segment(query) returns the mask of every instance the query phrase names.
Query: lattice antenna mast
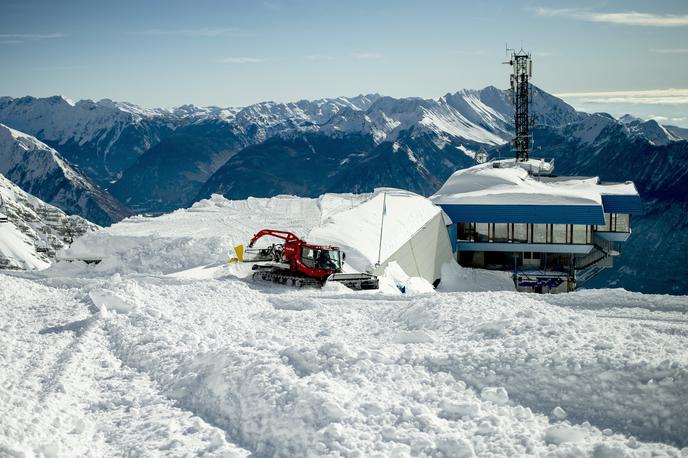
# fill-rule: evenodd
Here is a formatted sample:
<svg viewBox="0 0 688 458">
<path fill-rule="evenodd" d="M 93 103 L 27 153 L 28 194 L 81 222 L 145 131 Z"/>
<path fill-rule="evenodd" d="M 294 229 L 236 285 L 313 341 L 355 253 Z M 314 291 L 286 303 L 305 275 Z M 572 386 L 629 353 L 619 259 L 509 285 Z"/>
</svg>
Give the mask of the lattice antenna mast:
<svg viewBox="0 0 688 458">
<path fill-rule="evenodd" d="M 512 101 L 515 107 L 515 116 L 514 120 L 515 128 L 515 137 L 513 141 L 513 145 L 516 155 L 516 161 L 522 162 L 528 160 L 531 143 L 530 128 L 533 122 L 529 114 L 529 107 L 532 94 L 529 79 L 532 75 L 532 62 L 531 55 L 522 49 L 518 52 L 507 48 L 507 52 L 511 51 L 511 57 L 510 61 L 504 63 L 511 65 L 513 70 L 511 75 L 510 82 L 512 97 Z"/>
</svg>

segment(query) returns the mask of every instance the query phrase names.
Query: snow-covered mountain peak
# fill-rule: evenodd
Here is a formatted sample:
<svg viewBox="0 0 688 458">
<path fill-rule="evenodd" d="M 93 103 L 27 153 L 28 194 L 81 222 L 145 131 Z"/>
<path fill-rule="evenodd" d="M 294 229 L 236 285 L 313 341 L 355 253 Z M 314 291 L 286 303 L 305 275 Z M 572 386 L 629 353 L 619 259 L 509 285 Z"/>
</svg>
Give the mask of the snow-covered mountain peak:
<svg viewBox="0 0 688 458">
<path fill-rule="evenodd" d="M 626 114 L 622 116 L 618 119 L 621 123 L 627 124 L 632 123 L 637 121 L 642 122 L 642 119 L 634 116 L 630 114 Z"/>
<path fill-rule="evenodd" d="M 127 210 L 106 192 L 100 188 L 66 162 L 57 151 L 34 137 L 25 133 L 0 124 L 0 172 L 28 193 L 45 200 L 70 212 L 83 215 L 104 225 L 126 216 Z"/>
<path fill-rule="evenodd" d="M 29 170 L 34 179 L 41 179 L 45 175 L 51 173 L 55 167 L 61 169 L 68 180 L 90 189 L 93 185 L 64 161 L 57 151 L 32 136 L 4 125 L 0 123 L 0 173 L 6 173 L 10 171 L 15 171 L 20 165 L 25 179 Z M 11 154 L 14 148 L 15 154 Z"/>
<path fill-rule="evenodd" d="M 659 146 L 667 145 L 671 142 L 680 141 L 684 139 L 677 135 L 676 135 L 660 124 L 656 120 L 652 119 L 645 121 L 639 118 L 629 115 L 625 115 L 618 119 L 620 120 L 627 128 L 631 136 L 643 138 L 650 142 L 651 144 Z"/>
</svg>

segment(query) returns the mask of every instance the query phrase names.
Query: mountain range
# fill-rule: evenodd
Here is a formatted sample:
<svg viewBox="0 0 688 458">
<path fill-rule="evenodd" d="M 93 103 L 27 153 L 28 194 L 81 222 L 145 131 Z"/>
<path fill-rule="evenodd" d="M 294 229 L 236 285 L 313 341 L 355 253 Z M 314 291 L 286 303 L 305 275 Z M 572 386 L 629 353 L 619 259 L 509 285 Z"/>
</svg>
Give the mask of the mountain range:
<svg viewBox="0 0 688 458">
<path fill-rule="evenodd" d="M 480 90 L 463 90 L 434 99 L 388 97 L 374 94 L 288 103 L 264 102 L 240 108 L 182 106 L 172 109 L 144 109 L 131 104 L 108 100 L 72 102 L 65 98 L 0 97 L 0 151 L 0 171 L 24 189 L 61 208 L 106 225 L 134 212 L 168 212 L 216 193 L 235 199 L 286 193 L 313 197 L 325 192 L 364 192 L 380 186 L 400 187 L 427 195 L 433 193 L 454 170 L 472 165 L 476 151 L 485 147 L 493 158 L 512 156 L 508 143 L 513 131 L 513 109 L 508 91 L 489 86 Z M 555 157 L 557 173 L 597 175 L 606 180 L 634 180 L 645 200 L 646 214 L 635 219 L 633 236 L 618 268 L 597 281 L 647 291 L 688 292 L 688 275 L 677 268 L 675 244 L 687 247 L 685 204 L 687 130 L 627 116 L 617 119 L 602 113 L 583 113 L 541 89 L 534 88 L 531 108 L 536 118 L 534 157 Z M 660 261 L 652 275 L 645 275 L 641 252 L 651 246 L 668 257 Z M 672 233 L 651 241 L 654 227 Z M 62 179 L 45 179 L 49 169 Z"/>
</svg>

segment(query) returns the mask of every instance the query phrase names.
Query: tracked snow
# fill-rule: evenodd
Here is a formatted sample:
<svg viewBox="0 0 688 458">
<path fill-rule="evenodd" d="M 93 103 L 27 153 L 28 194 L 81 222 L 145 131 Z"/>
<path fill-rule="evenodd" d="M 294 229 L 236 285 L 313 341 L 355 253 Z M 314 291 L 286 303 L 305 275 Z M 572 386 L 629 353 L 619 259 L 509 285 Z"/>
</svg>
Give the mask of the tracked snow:
<svg viewBox="0 0 688 458">
<path fill-rule="evenodd" d="M 610 310 L 602 301 L 593 311 L 579 305 L 556 306 L 543 299 L 512 293 L 432 293 L 418 296 L 359 294 L 333 289 L 300 291 L 256 285 L 225 277 L 206 281 L 152 276 L 115 277 L 88 280 L 67 278 L 21 279 L 3 276 L 2 304 L 4 329 L 0 354 L 4 367 L 0 387 L 0 449 L 7 453 L 86 454 L 118 455 L 135 449 L 142 454 L 251 454 L 263 456 L 351 455 L 472 456 L 503 455 L 681 455 L 671 444 L 685 445 L 687 427 L 683 411 L 686 382 L 686 301 L 670 301 L 684 308 L 681 312 L 618 309 L 627 303 L 622 291 L 606 291 L 604 297 L 615 304 Z M 586 300 L 577 294 L 568 295 L 574 302 Z M 664 298 L 650 296 L 648 300 L 660 304 Z"/>
</svg>

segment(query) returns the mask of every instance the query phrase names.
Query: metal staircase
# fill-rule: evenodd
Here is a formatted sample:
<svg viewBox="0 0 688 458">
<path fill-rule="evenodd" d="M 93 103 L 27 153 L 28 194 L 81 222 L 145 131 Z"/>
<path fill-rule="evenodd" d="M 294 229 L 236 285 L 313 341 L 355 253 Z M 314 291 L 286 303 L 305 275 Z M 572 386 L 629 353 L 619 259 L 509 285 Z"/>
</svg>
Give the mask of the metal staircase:
<svg viewBox="0 0 688 458">
<path fill-rule="evenodd" d="M 605 269 L 613 266 L 613 257 L 620 253 L 616 250 L 613 242 L 601 239 L 596 239 L 593 244 L 593 248 L 589 253 L 582 257 L 575 260 L 576 283 L 576 288 L 581 286 L 599 274 Z"/>
</svg>

